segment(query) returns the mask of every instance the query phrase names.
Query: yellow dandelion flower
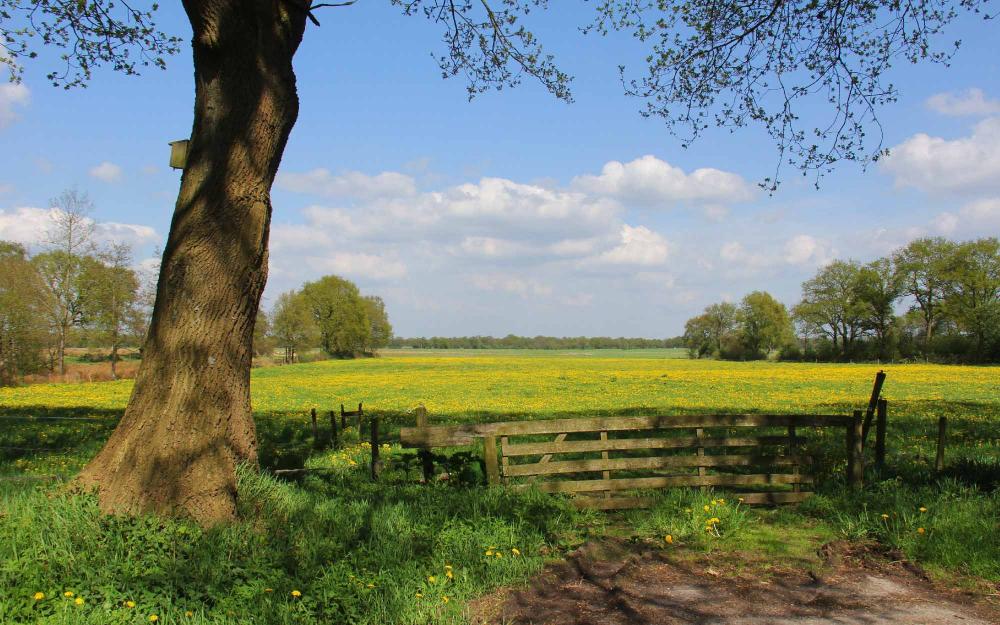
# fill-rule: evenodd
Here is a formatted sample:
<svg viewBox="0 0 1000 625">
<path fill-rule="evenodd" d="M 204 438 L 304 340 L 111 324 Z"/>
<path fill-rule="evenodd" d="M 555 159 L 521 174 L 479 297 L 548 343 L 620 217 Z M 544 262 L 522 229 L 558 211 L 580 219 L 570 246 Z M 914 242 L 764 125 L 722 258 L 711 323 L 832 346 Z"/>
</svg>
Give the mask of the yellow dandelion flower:
<svg viewBox="0 0 1000 625">
<path fill-rule="evenodd" d="M 129 608 L 135 608 L 136 604 L 133 600 L 128 600 L 124 602 L 124 605 Z"/>
<path fill-rule="evenodd" d="M 446 578 L 453 579 L 453 572 L 450 570 L 446 571 Z"/>
<path fill-rule="evenodd" d="M 427 581 L 432 584 L 436 583 L 436 577 L 432 575 L 433 576 L 428 576 Z"/>
<path fill-rule="evenodd" d="M 714 499 L 712 500 L 711 501 L 711 505 L 718 505 L 718 501 Z"/>
<path fill-rule="evenodd" d="M 416 597 L 418 598 L 422 598 L 423 596 L 424 595 L 420 592 L 416 592 Z"/>
<path fill-rule="evenodd" d="M 450 600 L 448 596 L 444 596 L 443 595 L 442 600 L 444 603 L 448 603 Z"/>
<path fill-rule="evenodd" d="M 919 511 L 923 513 L 926 512 L 927 512 L 927 508 L 922 506 L 919 509 Z"/>
<path fill-rule="evenodd" d="M 193 617 L 194 615 L 193 611 L 188 610 L 186 611 L 185 612 L 185 616 L 189 618 Z"/>
<path fill-rule="evenodd" d="M 297 589 L 291 591 L 291 595 L 296 598 L 298 598 L 302 596 L 302 593 L 298 590 Z"/>
<path fill-rule="evenodd" d="M 511 550 L 513 555 L 521 555 L 521 553 L 519 549 L 517 548 L 512 548 L 512 550 Z"/>
<path fill-rule="evenodd" d="M 486 550 L 485 553 L 486 556 L 493 556 L 494 554 L 495 553 L 491 550 Z"/>
<path fill-rule="evenodd" d="M 495 557 L 498 558 L 504 557 L 503 556 L 502 552 L 498 551 L 495 553 Z"/>
<path fill-rule="evenodd" d="M 158 615 L 154 614 L 151 614 L 148 618 L 149 621 L 152 622 L 157 622 L 159 619 Z"/>
<path fill-rule="evenodd" d="M 70 598 L 74 596 L 74 592 L 72 591 L 65 591 L 63 594 L 65 597 Z"/>
<path fill-rule="evenodd" d="M 669 534 L 665 536 L 665 542 L 668 544 L 673 544 L 673 539 L 672 535 Z"/>
<path fill-rule="evenodd" d="M 452 570 L 453 567 L 450 565 L 446 564 L 445 563 L 444 568 L 449 571 Z"/>
<path fill-rule="evenodd" d="M 881 516 L 881 517 L 883 520 L 887 520 L 889 517 L 889 515 L 884 513 Z"/>
<path fill-rule="evenodd" d="M 40 601 L 45 599 L 45 594 L 42 592 L 36 592 L 33 596 L 34 600 L 36 601 Z"/>
<path fill-rule="evenodd" d="M 726 503 L 725 499 L 721 499 L 721 498 L 718 500 L 720 505 L 725 505 Z"/>
<path fill-rule="evenodd" d="M 705 512 L 709 512 L 710 511 L 710 507 L 709 505 L 705 505 L 704 504 L 703 509 Z"/>
<path fill-rule="evenodd" d="M 367 588 L 371 589 L 375 587 L 375 584 L 373 583 L 368 583 L 367 586 Z"/>
<path fill-rule="evenodd" d="M 273 593 L 273 589 L 271 588 L 265 588 L 263 591 L 266 593 Z"/>
<path fill-rule="evenodd" d="M 917 533 L 920 534 L 924 534 L 925 532 L 925 528 L 921 527 L 920 526 L 917 530 Z"/>
<path fill-rule="evenodd" d="M 75 604 L 79 606 L 79 605 L 83 605 L 85 602 L 85 600 L 81 597 L 77 597 L 74 601 Z"/>
</svg>

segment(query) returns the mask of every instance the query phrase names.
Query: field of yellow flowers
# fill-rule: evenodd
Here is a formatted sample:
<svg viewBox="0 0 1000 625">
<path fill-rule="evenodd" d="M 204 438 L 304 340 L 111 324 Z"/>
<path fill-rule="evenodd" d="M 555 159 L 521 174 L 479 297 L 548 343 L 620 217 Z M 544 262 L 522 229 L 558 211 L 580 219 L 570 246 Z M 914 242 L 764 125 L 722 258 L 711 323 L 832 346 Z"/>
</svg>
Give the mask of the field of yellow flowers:
<svg viewBox="0 0 1000 625">
<path fill-rule="evenodd" d="M 480 353 L 389 352 L 373 359 L 337 360 L 253 370 L 252 401 L 256 413 L 303 413 L 314 407 L 322 409 L 364 402 L 366 409 L 403 415 L 422 402 L 431 415 L 454 420 L 477 419 L 487 415 L 557 415 L 571 413 L 649 411 L 672 412 L 736 411 L 799 412 L 847 411 L 865 406 L 878 365 L 751 362 L 746 363 L 676 358 L 669 351 L 645 350 L 640 352 Z M 882 366 L 888 375 L 883 396 L 911 416 L 961 415 L 978 420 L 1000 423 L 1000 368 L 908 364 Z M 0 408 L 66 408 L 122 411 L 133 383 L 126 381 L 76 384 L 47 384 L 0 389 Z"/>
</svg>

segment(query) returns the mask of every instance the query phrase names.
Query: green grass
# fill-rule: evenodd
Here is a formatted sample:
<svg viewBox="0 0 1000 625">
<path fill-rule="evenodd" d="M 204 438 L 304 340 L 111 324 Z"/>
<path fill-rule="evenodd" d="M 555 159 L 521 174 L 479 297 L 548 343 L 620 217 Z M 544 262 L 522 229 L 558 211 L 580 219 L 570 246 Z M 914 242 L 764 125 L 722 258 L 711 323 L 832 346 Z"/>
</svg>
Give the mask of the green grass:
<svg viewBox="0 0 1000 625">
<path fill-rule="evenodd" d="M 865 406 L 874 366 L 687 361 L 656 350 L 623 352 L 399 352 L 375 360 L 322 362 L 253 371 L 252 381 L 262 465 L 266 468 L 321 467 L 329 472 L 290 483 L 246 471 L 239 478 L 242 521 L 207 533 L 181 520 L 103 518 L 91 497 L 63 495 L 59 483 L 0 480 L 0 623 L 146 623 L 153 613 L 164 623 L 460 623 L 466 601 L 504 585 L 522 583 L 553 557 L 587 539 L 611 534 L 630 536 L 694 558 L 728 553 L 748 566 L 819 566 L 818 546 L 839 538 L 897 549 L 946 581 L 1000 579 L 1000 401 L 996 394 L 999 368 L 913 365 L 887 367 L 890 414 L 887 470 L 881 477 L 868 472 L 865 491 L 853 493 L 843 485 L 844 447 L 841 433 L 810 432 L 810 452 L 821 460 L 818 495 L 799 506 L 771 510 L 745 508 L 728 493 L 677 489 L 660 493 L 654 509 L 612 516 L 576 512 L 558 497 L 483 488 L 480 466 L 460 454 L 453 456 L 451 484 L 420 485 L 416 458 L 393 446 L 383 482 L 374 485 L 365 478 L 364 452 L 351 428 L 343 452 L 314 451 L 306 410 L 365 402 L 366 412 L 379 414 L 391 434 L 412 419 L 411 407 L 425 402 L 435 423 L 591 415 L 736 412 L 848 412 Z M 0 477 L 72 476 L 101 447 L 121 413 L 131 382 L 0 388 Z M 931 471 L 937 416 L 949 416 L 949 446 L 944 474 Z"/>
</svg>

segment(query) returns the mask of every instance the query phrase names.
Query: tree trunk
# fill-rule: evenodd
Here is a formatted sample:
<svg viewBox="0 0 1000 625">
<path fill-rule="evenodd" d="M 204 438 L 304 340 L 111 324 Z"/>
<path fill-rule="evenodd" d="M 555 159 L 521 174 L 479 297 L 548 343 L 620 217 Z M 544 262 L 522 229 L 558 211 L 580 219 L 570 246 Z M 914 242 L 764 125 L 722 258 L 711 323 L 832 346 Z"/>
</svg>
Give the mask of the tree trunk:
<svg viewBox="0 0 1000 625">
<path fill-rule="evenodd" d="M 118 343 L 116 339 L 113 343 L 110 356 L 111 366 L 111 375 L 113 380 L 119 380 L 116 367 L 118 358 Z"/>
<path fill-rule="evenodd" d="M 299 107 L 291 61 L 304 32 L 305 11 L 279 1 L 185 0 L 184 6 L 192 25 L 196 90 L 194 120 L 188 158 L 160 270 L 154 310 L 132 396 L 121 421 L 104 448 L 79 476 L 81 486 L 97 489 L 102 510 L 114 513 L 152 512 L 192 517 L 205 526 L 236 518 L 235 468 L 240 462 L 256 463 L 256 441 L 249 394 L 253 328 L 267 270 L 267 245 L 271 212 L 270 189 Z"/>
</svg>

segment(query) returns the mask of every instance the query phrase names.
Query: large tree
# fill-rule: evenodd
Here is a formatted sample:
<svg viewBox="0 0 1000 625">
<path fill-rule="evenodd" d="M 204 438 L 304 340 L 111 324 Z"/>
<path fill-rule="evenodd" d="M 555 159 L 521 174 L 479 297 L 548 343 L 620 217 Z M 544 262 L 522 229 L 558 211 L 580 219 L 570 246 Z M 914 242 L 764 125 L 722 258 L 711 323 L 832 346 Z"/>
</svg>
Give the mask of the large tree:
<svg viewBox="0 0 1000 625">
<path fill-rule="evenodd" d="M 905 294 L 913 299 L 912 309 L 919 312 L 923 322 L 922 332 L 925 358 L 929 357 L 931 340 L 937 324 L 943 319 L 945 311 L 943 304 L 948 284 L 948 270 L 953 261 L 955 246 L 954 242 L 939 237 L 916 239 L 893 254 L 893 261 Z"/>
<path fill-rule="evenodd" d="M 866 307 L 862 301 L 860 288 L 861 268 L 859 263 L 852 261 L 834 261 L 819 270 L 816 275 L 802 284 L 803 299 L 793 310 L 794 316 L 812 332 L 830 338 L 836 351 L 839 347 L 842 357 L 847 358 L 853 345 L 865 328 Z"/>
<path fill-rule="evenodd" d="M 984 238 L 958 244 L 945 272 L 946 282 L 944 300 L 944 309 L 975 341 L 975 357 L 980 360 L 985 360 L 988 342 L 1000 337 L 1000 241 L 996 238 Z"/>
<path fill-rule="evenodd" d="M 257 460 L 249 394 L 253 325 L 266 276 L 271 184 L 299 109 L 292 60 L 314 10 L 355 1 L 310 4 L 310 0 L 183 0 L 191 27 L 195 80 L 194 120 L 186 164 L 161 267 L 155 306 L 134 390 L 121 422 L 103 450 L 83 471 L 80 483 L 98 488 L 103 510 L 178 512 L 210 524 L 235 515 L 235 465 Z M 586 32 L 626 31 L 650 48 L 643 77 L 625 82 L 627 92 L 648 102 L 643 114 L 662 118 L 677 134 L 693 139 L 712 123 L 725 126 L 763 125 L 778 144 L 778 163 L 790 160 L 807 170 L 823 171 L 839 159 L 865 160 L 880 153 L 881 145 L 863 143 L 877 107 L 896 98 L 896 90 L 882 78 L 895 59 L 945 61 L 950 48 L 938 52 L 934 36 L 963 9 L 977 12 L 986 0 L 898 2 L 694 0 L 648 2 L 601 0 Z M 15 79 L 35 53 L 34 41 L 64 48 L 59 55 L 41 55 L 42 61 L 59 59 L 47 78 L 59 86 L 83 83 L 100 63 L 134 74 L 145 65 L 162 66 L 164 56 L 176 51 L 180 40 L 155 28 L 152 9 L 105 0 L 0 0 L 0 34 L 5 52 L 0 58 Z M 390 0 L 407 14 L 424 16 L 442 28 L 443 51 L 437 56 L 443 75 L 467 77 L 470 94 L 517 84 L 525 75 L 539 81 L 557 97 L 570 100 L 569 76 L 560 71 L 522 22 L 527 13 L 548 4 L 546 0 Z M 798 105 L 802 99 L 825 101 L 831 118 L 805 125 Z"/>
<path fill-rule="evenodd" d="M 81 293 L 84 323 L 88 325 L 102 344 L 110 348 L 110 371 L 113 379 L 118 379 L 117 363 L 120 359 L 119 350 L 134 334 L 134 328 L 142 323 L 138 320 L 142 313 L 140 306 L 140 283 L 136 272 L 131 268 L 132 254 L 130 246 L 119 242 L 92 258 L 85 259 L 81 276 Z"/>
<path fill-rule="evenodd" d="M 47 303 L 41 277 L 28 259 L 26 250 L 19 244 L 0 240 L 0 385 L 13 384 L 25 375 L 37 371 L 42 365 L 40 355 L 48 335 L 45 314 Z"/>
</svg>

